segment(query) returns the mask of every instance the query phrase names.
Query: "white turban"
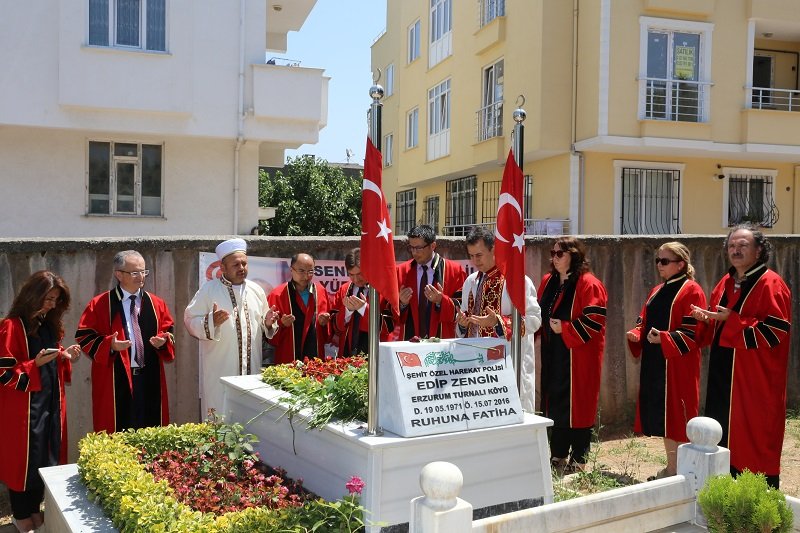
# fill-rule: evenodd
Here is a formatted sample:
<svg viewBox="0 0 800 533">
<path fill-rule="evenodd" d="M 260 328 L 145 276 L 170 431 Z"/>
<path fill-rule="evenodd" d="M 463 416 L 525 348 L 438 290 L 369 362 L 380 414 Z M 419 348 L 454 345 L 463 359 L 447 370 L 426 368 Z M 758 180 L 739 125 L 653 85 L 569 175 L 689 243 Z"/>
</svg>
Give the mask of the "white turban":
<svg viewBox="0 0 800 533">
<path fill-rule="evenodd" d="M 241 252 L 246 254 L 247 250 L 247 244 L 242 238 L 234 238 L 233 239 L 229 239 L 218 244 L 215 250 L 217 257 L 221 261 L 227 256 L 236 252 Z"/>
</svg>

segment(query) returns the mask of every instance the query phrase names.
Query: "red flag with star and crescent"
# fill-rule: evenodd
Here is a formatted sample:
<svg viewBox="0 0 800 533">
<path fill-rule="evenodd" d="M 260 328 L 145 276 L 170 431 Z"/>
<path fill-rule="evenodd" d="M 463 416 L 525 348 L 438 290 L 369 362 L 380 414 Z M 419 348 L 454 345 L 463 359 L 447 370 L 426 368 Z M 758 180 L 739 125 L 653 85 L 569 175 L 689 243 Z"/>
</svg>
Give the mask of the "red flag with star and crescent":
<svg viewBox="0 0 800 533">
<path fill-rule="evenodd" d="M 394 245 L 390 219 L 386 201 L 382 191 L 382 156 L 368 137 L 367 142 L 362 190 L 361 271 L 368 283 L 380 293 L 390 304 L 395 312 L 399 314 L 399 293 L 395 262 Z"/>
<path fill-rule="evenodd" d="M 505 277 L 506 289 L 513 304 L 523 317 L 525 314 L 525 263 L 524 254 L 525 250 L 523 213 L 522 209 L 523 189 L 523 175 L 513 156 L 513 151 L 510 150 L 504 170 L 500 192 L 496 222 L 494 251 L 496 264 L 498 268 Z"/>
</svg>

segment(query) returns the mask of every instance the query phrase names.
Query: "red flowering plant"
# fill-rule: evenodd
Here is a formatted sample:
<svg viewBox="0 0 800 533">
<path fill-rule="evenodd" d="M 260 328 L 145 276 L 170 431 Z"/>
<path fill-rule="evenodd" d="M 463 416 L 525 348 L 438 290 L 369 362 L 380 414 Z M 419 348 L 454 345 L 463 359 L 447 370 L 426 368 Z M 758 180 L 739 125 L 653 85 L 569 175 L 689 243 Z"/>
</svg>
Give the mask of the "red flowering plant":
<svg viewBox="0 0 800 533">
<path fill-rule="evenodd" d="M 262 372 L 262 381 L 275 388 L 290 393 L 279 400 L 288 407 L 287 412 L 290 416 L 306 408 L 310 414 L 307 421 L 309 428 L 320 428 L 334 420 L 345 423 L 366 419 L 367 413 L 368 371 L 366 358 L 357 356 L 332 359 L 309 358 L 291 363 L 266 367 Z"/>
<path fill-rule="evenodd" d="M 310 531 L 334 533 L 364 531 L 364 511 L 357 494 L 363 489 L 363 481 L 354 477 L 345 485 L 350 494 L 337 501 L 326 501 L 303 489 L 301 481 L 289 480 L 283 470 L 265 465 L 251 449 L 256 437 L 243 432 L 240 424 L 226 425 L 216 416 L 205 424 L 173 425 L 111 434 L 101 433 L 87 435 L 80 442 L 79 472 L 91 499 L 98 502 L 121 532 L 146 531 L 222 532 L 249 531 Z"/>
</svg>

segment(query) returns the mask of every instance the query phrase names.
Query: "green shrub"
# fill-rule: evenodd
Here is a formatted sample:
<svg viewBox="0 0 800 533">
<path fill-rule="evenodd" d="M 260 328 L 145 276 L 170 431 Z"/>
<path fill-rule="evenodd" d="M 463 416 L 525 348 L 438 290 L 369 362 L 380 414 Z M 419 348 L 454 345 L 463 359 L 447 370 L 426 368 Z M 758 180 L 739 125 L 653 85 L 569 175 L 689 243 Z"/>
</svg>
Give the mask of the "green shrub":
<svg viewBox="0 0 800 533">
<path fill-rule="evenodd" d="M 782 493 L 769 487 L 763 474 L 754 474 L 746 470 L 735 481 L 730 475 L 718 476 L 710 479 L 698 495 L 698 501 L 707 520 L 709 531 L 723 533 L 735 532 L 749 533 L 753 532 L 764 533 L 783 533 L 791 531 L 793 526 L 793 514 Z"/>
</svg>

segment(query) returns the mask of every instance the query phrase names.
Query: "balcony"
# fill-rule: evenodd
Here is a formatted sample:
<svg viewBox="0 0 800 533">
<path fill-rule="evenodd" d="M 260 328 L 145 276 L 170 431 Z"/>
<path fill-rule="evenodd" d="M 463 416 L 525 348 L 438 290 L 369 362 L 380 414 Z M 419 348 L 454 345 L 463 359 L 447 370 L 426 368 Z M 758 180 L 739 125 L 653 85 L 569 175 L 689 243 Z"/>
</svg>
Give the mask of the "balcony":
<svg viewBox="0 0 800 533">
<path fill-rule="evenodd" d="M 326 125 L 328 100 L 328 79 L 322 69 L 288 66 L 296 63 L 280 64 L 252 64 L 253 93 L 252 98 L 252 114 L 255 124 L 251 124 L 253 131 L 247 132 L 257 138 L 272 140 L 279 131 L 284 141 L 301 144 L 317 142 L 319 130 Z"/>
</svg>

